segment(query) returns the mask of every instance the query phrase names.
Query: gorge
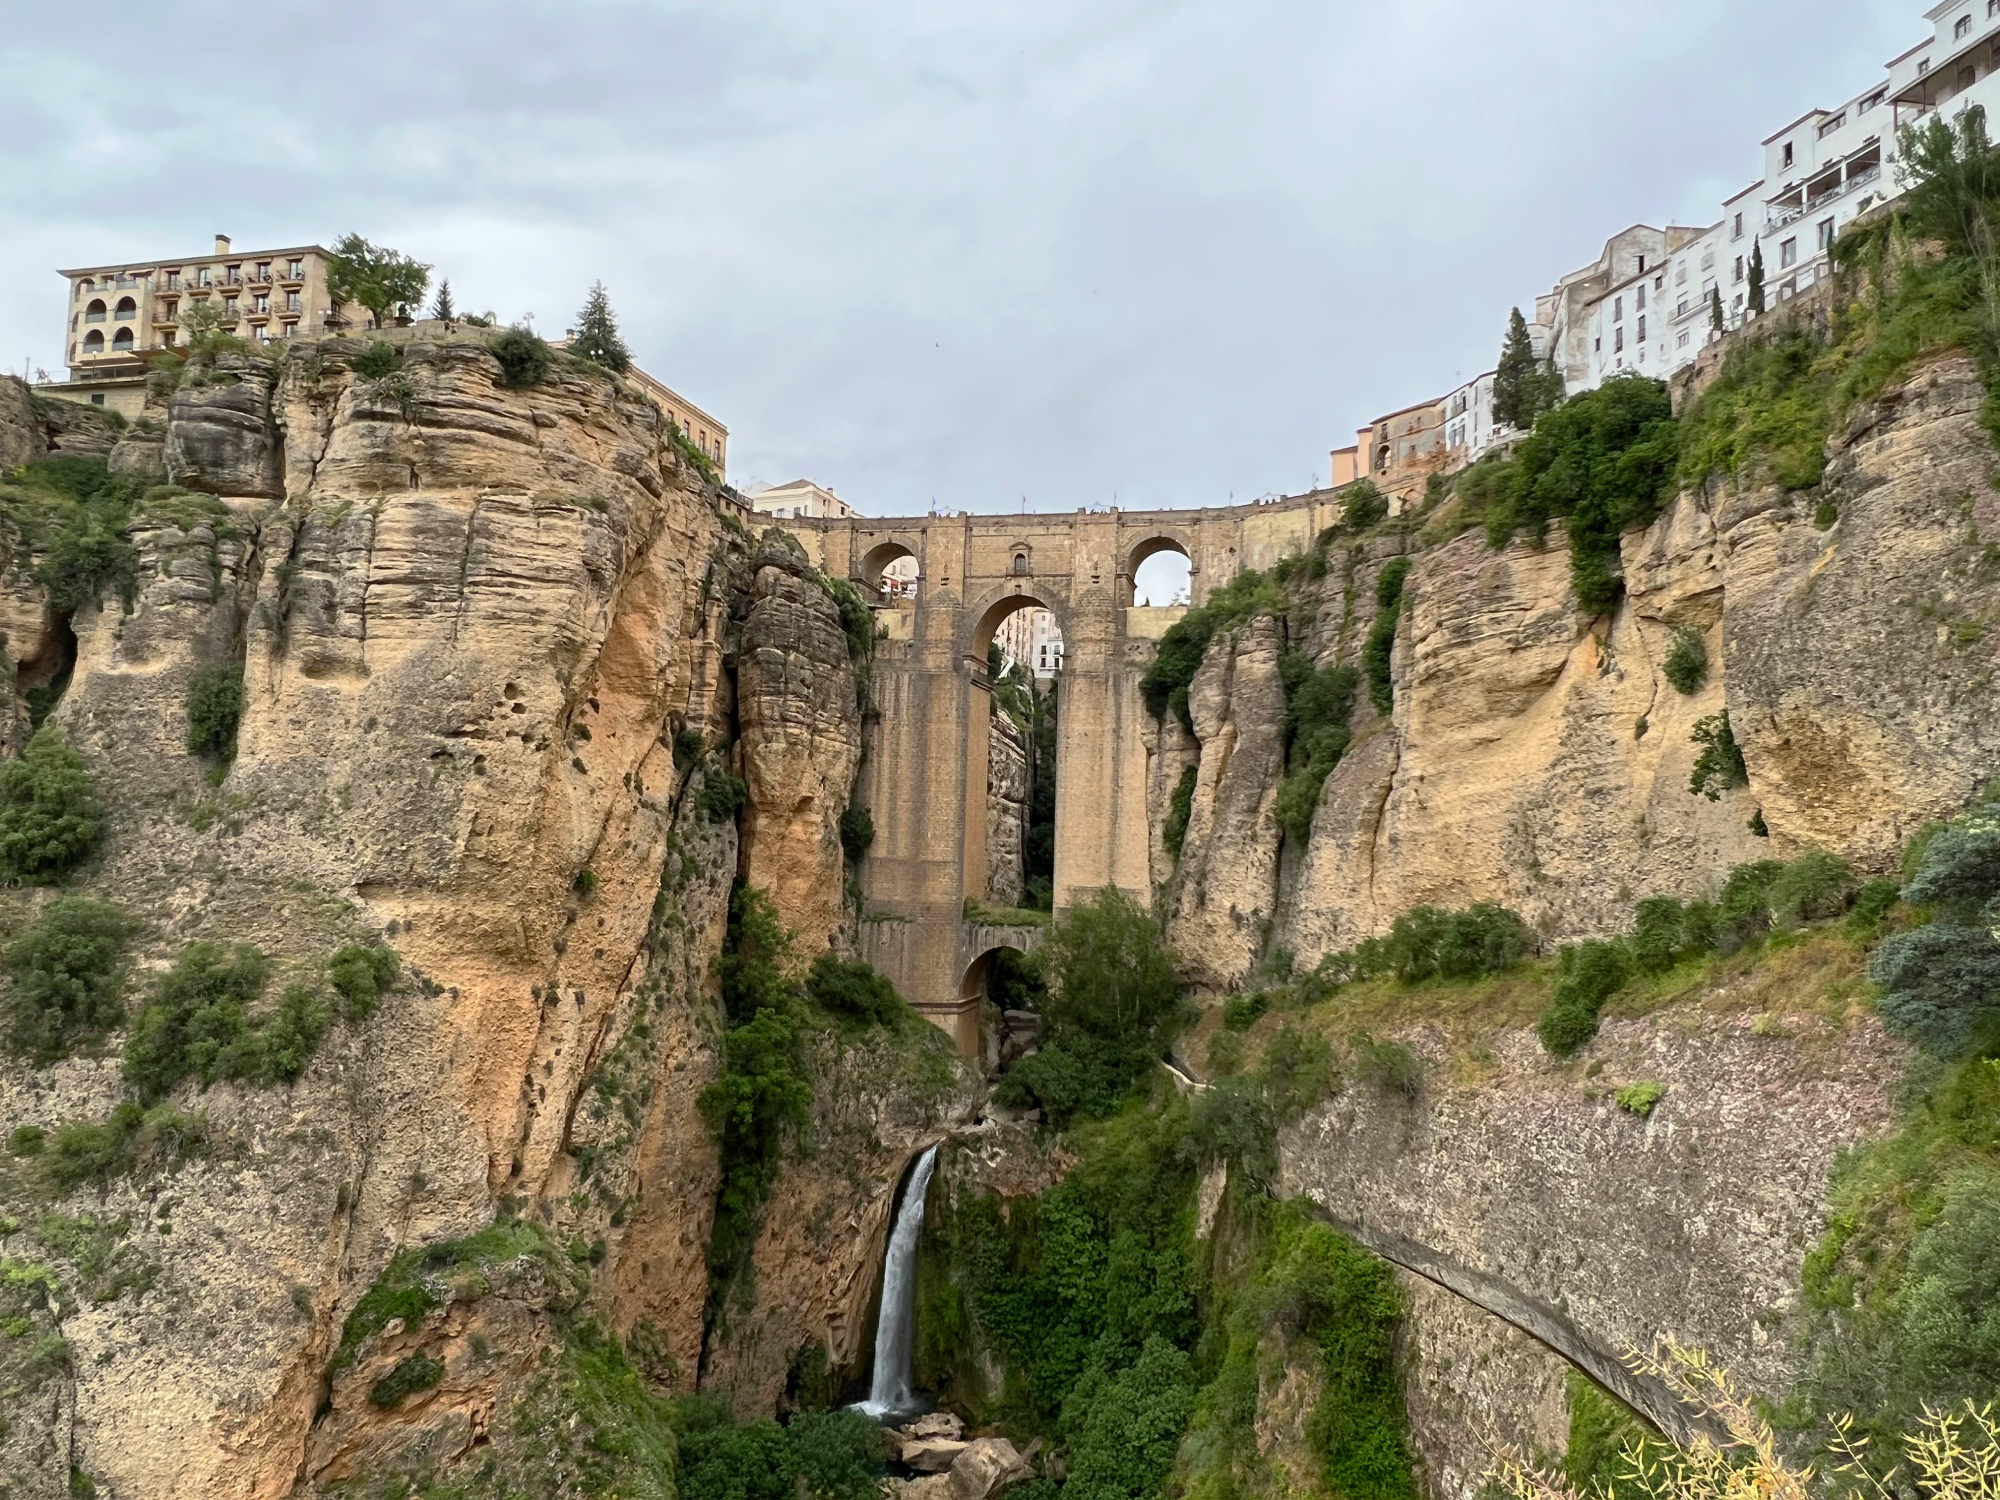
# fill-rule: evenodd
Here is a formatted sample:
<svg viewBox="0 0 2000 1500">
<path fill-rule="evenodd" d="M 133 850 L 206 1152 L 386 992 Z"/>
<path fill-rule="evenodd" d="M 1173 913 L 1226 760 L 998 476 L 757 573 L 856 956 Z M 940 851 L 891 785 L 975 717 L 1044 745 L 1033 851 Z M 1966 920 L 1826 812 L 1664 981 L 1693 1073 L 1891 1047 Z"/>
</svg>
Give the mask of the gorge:
<svg viewBox="0 0 2000 1500">
<path fill-rule="evenodd" d="M 1484 465 L 1389 516 L 1355 490 L 1207 511 L 759 524 L 642 392 L 576 357 L 516 385 L 483 330 L 423 323 L 260 350 L 218 338 L 164 374 L 145 419 L 124 426 L 0 381 L 0 804 L 10 1057 L 0 1071 L 0 1494 L 23 1496 L 630 1495 L 872 1492 L 882 1460 L 841 1408 L 902 1404 L 893 1352 L 905 1336 L 918 1394 L 1031 1452 L 1033 1494 L 1476 1496 L 1499 1439 L 1594 1484 L 1634 1432 L 1692 1430 L 1671 1390 L 1624 1360 L 1662 1335 L 1705 1350 L 1795 1417 L 1800 1444 L 1835 1396 L 1888 1423 L 1904 1325 L 1900 1267 L 1967 1353 L 1923 1391 L 1977 1395 L 1987 1294 L 1955 1250 L 1990 1222 L 1996 1084 L 1982 1043 L 1935 1044 L 1960 997 L 1899 1009 L 1870 959 L 1921 933 L 1981 941 L 1937 861 L 1989 837 L 2000 506 L 1980 358 L 1951 342 L 1911 354 L 1862 395 L 1821 402 L 1820 473 L 1789 489 L 1755 460 L 1647 471 L 1645 506 L 1597 531 L 1506 510 Z M 1052 911 L 1022 910 L 994 880 L 989 834 L 1028 737 L 987 668 L 994 626 L 1031 601 L 1060 620 Z M 1737 420 L 1759 342 L 1739 334 L 1741 368 L 1654 401 L 1616 452 Z M 1132 572 L 1162 546 L 1194 563 L 1188 611 L 1135 608 Z M 1578 568 L 1608 545 L 1620 586 L 1599 608 Z M 877 593 L 882 567 L 907 552 L 920 566 L 913 600 Z M 957 1471 L 893 1485 L 980 1500 Z M 1847 347 L 1804 309 L 1798 336 Z"/>
</svg>

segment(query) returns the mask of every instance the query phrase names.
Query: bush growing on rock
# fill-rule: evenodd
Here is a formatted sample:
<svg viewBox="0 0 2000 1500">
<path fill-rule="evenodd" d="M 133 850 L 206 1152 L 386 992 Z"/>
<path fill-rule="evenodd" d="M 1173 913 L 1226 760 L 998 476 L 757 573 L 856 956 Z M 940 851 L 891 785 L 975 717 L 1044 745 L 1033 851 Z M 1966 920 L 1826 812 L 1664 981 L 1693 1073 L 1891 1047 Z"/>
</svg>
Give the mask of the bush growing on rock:
<svg viewBox="0 0 2000 1500">
<path fill-rule="evenodd" d="M 205 1088 L 219 1078 L 241 1076 L 233 1070 L 243 1063 L 242 1044 L 250 1025 L 246 1013 L 261 992 L 270 968 L 260 949 L 240 944 L 232 951 L 207 941 L 186 944 L 172 969 L 160 978 L 153 998 L 136 1018 L 125 1048 L 123 1077 L 142 1103 L 153 1104 L 166 1096 L 183 1079 L 193 1073 Z"/>
<path fill-rule="evenodd" d="M 1191 816 L 1193 795 L 1198 777 L 1198 768 L 1192 765 L 1185 767 L 1170 796 L 1168 813 L 1163 829 L 1163 843 L 1170 854 L 1178 861 L 1184 846 L 1186 833 Z"/>
<path fill-rule="evenodd" d="M 1074 906 L 1052 925 L 1043 952 L 1049 995 L 1042 1008 L 1048 1029 L 1041 1050 L 1021 1062 L 1002 1080 L 997 1098 L 1018 1105 L 1039 1104 L 1059 1126 L 1076 1116 L 1101 1116 L 1117 1106 L 1161 1054 L 1175 1025 L 1183 1018 L 1183 998 L 1171 958 L 1150 915 L 1134 899 L 1108 887 Z"/>
<path fill-rule="evenodd" d="M 552 362 L 552 353 L 548 345 L 531 331 L 521 328 L 510 328 L 494 339 L 489 347 L 501 367 L 502 384 L 513 389 L 538 385 L 547 378 Z"/>
<path fill-rule="evenodd" d="M 1856 885 L 1851 868 L 1840 858 L 1824 850 L 1811 850 L 1785 865 L 1769 885 L 1766 901 L 1772 925 L 1783 931 L 1844 915 L 1854 898 Z"/>
<path fill-rule="evenodd" d="M 382 994 L 392 988 L 400 976 L 401 960 L 395 951 L 377 942 L 349 942 L 334 952 L 328 964 L 328 979 L 342 998 L 345 1012 L 350 1020 L 364 1020 L 371 1014 Z"/>
<path fill-rule="evenodd" d="M 1689 792 L 1716 802 L 1724 792 L 1748 786 L 1747 766 L 1741 749 L 1733 735 L 1727 709 L 1699 720 L 1691 728 L 1690 739 L 1702 749 L 1691 771 Z"/>
<path fill-rule="evenodd" d="M 81 756 L 71 749 L 55 726 L 44 726 L 31 737 L 20 758 L 0 765 L 0 876 L 38 885 L 55 884 L 90 852 L 99 837 L 102 809 Z"/>
<path fill-rule="evenodd" d="M 402 355 L 395 346 L 384 340 L 373 340 L 351 361 L 354 374 L 366 380 L 379 380 L 389 375 L 402 366 Z"/>
<path fill-rule="evenodd" d="M 1342 493 L 1342 524 L 1350 531 L 1365 531 L 1387 518 L 1389 507 L 1388 499 L 1371 480 L 1364 478 L 1348 486 Z"/>
<path fill-rule="evenodd" d="M 712 824 L 729 824 L 735 821 L 747 801 L 748 789 L 744 779 L 736 775 L 717 757 L 712 757 L 704 764 L 702 785 L 696 796 L 696 807 L 705 820 Z"/>
<path fill-rule="evenodd" d="M 806 983 L 808 997 L 834 1016 L 866 1023 L 895 1026 L 912 1013 L 889 979 L 869 964 L 842 959 L 828 952 L 814 960 Z"/>
<path fill-rule="evenodd" d="M 123 949 L 131 927 L 123 912 L 113 905 L 77 898 L 61 898 L 46 908 L 33 926 L 4 950 L 4 963 L 11 982 L 7 1000 L 9 1045 L 38 1064 L 56 1060 L 78 1044 L 110 1030 L 123 1020 L 121 989 Z"/>
<path fill-rule="evenodd" d="M 444 1363 L 419 1350 L 403 1359 L 387 1374 L 374 1382 L 368 1392 L 369 1403 L 382 1410 L 391 1410 L 409 1395 L 434 1388 L 442 1382 L 446 1371 Z"/>
<path fill-rule="evenodd" d="M 876 832 L 872 816 L 867 808 L 856 804 L 851 804 L 843 811 L 839 824 L 839 835 L 844 855 L 849 864 L 859 864 L 866 855 L 875 838 Z"/>
<path fill-rule="evenodd" d="M 2000 922 L 2000 808 L 1989 803 L 1926 840 L 1914 874 L 1902 895 L 1911 906 L 1936 908 L 1932 923 L 1886 939 L 1870 961 L 1869 977 L 1885 991 L 1879 1007 L 1889 1027 L 1936 1054 L 1956 1055 L 1979 1043 L 2000 1041 Z"/>
<path fill-rule="evenodd" d="M 1459 910 L 1419 907 L 1398 916 L 1386 941 L 1386 959 L 1399 979 L 1412 983 L 1432 978 L 1469 979 L 1502 972 L 1518 963 L 1533 945 L 1533 937 L 1517 913 L 1493 903 L 1483 902 Z"/>
<path fill-rule="evenodd" d="M 187 699 L 187 752 L 225 764 L 234 758 L 238 730 L 245 705 L 242 665 L 232 662 L 209 663 L 197 669 L 190 681 Z"/>
<path fill-rule="evenodd" d="M 1625 944 L 1614 940 L 1591 940 L 1563 949 L 1559 961 L 1559 983 L 1550 1004 L 1537 1021 L 1537 1033 L 1547 1051 L 1558 1057 L 1569 1057 L 1595 1036 L 1603 1006 L 1631 976 L 1631 959 Z"/>
<path fill-rule="evenodd" d="M 1663 664 L 1662 671 L 1672 686 L 1683 695 L 1691 695 L 1699 691 L 1708 679 L 1709 661 L 1705 640 L 1701 632 L 1691 627 L 1682 627 L 1675 632 L 1672 646 Z"/>
</svg>

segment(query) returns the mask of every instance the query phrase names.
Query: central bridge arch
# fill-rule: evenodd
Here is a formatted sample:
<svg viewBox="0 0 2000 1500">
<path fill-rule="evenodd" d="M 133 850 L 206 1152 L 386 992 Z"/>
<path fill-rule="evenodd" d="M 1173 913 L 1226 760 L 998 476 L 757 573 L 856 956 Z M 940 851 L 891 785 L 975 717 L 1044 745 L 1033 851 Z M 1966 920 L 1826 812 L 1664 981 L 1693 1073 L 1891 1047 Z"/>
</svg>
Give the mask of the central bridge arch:
<svg viewBox="0 0 2000 1500">
<path fill-rule="evenodd" d="M 871 813 L 877 836 L 859 872 L 864 905 L 860 954 L 890 977 L 901 993 L 976 1056 L 981 992 L 967 993 L 968 978 L 993 947 L 1039 945 L 1039 929 L 1000 929 L 967 921 L 967 903 L 985 893 L 989 736 L 993 708 L 986 649 L 1001 621 L 1018 609 L 1039 605 L 1054 614 L 1064 642 L 1058 696 L 1054 903 L 1057 912 L 1109 884 L 1150 905 L 1152 888 L 1147 792 L 1152 723 L 1137 691 L 1160 637 L 1185 609 L 1134 605 L 1134 576 L 1149 557 L 1172 550 L 1188 557 L 1190 598 L 1197 604 L 1245 568 L 1264 568 L 1307 549 L 1340 510 L 1331 491 L 1292 500 L 1204 510 L 898 518 L 799 518 L 785 523 L 823 573 L 852 581 L 874 599 L 883 633 L 873 665 L 868 749 L 855 796 Z M 914 593 L 879 588 L 885 568 L 903 557 L 916 560 Z"/>
</svg>

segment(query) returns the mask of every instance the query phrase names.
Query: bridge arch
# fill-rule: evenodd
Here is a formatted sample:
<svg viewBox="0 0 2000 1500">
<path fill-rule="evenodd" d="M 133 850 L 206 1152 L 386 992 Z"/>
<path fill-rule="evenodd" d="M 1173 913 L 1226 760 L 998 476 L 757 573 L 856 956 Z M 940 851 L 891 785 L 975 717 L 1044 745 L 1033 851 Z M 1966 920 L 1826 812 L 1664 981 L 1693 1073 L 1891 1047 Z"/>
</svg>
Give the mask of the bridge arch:
<svg viewBox="0 0 2000 1500">
<path fill-rule="evenodd" d="M 1071 621 L 1068 601 L 1056 589 L 1034 589 L 1027 577 L 1012 578 L 968 602 L 965 618 L 970 624 L 958 644 L 961 656 L 984 667 L 987 647 L 1001 623 L 1010 615 L 1022 609 L 1039 607 L 1050 610 L 1065 641 L 1070 637 Z"/>
<path fill-rule="evenodd" d="M 867 588 L 879 590 L 884 573 L 893 564 L 905 558 L 918 559 L 918 553 L 913 545 L 903 540 L 892 538 L 877 543 L 865 552 L 857 566 L 853 580 Z"/>
<path fill-rule="evenodd" d="M 1123 602 L 1128 608 L 1139 601 L 1142 569 L 1154 559 L 1169 555 L 1177 556 L 1185 561 L 1187 568 L 1187 586 L 1191 599 L 1198 565 L 1188 537 L 1177 528 L 1162 528 L 1143 536 L 1126 550 L 1120 581 Z M 1162 600 L 1154 598 L 1149 601 L 1157 606 Z M 1165 579 L 1154 580 L 1154 587 Z M 1166 572 L 1164 567 L 1155 572 Z"/>
</svg>

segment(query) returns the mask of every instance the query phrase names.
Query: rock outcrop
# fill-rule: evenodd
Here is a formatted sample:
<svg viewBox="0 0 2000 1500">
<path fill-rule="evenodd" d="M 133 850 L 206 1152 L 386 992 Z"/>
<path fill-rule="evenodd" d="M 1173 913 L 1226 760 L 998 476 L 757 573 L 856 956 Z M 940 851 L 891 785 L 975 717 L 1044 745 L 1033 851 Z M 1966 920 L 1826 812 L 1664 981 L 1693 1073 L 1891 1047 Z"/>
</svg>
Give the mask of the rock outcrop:
<svg viewBox="0 0 2000 1500">
<path fill-rule="evenodd" d="M 194 937 L 257 944 L 283 984 L 324 986 L 328 956 L 347 940 L 385 940 L 402 955 L 404 982 L 367 1018 L 337 1019 L 302 1078 L 277 1088 L 224 1083 L 177 1101 L 206 1115 L 207 1150 L 169 1173 L 115 1178 L 87 1204 L 46 1197 L 10 1225 L 56 1210 L 102 1224 L 106 1250 L 146 1267 L 140 1286 L 62 1320 L 70 1362 L 33 1413 L 6 1413 L 67 1491 L 70 1461 L 119 1494 L 276 1495 L 458 1450 L 506 1408 L 550 1334 L 545 1299 L 474 1286 L 424 1322 L 364 1338 L 348 1375 L 323 1383 L 346 1319 L 401 1248 L 462 1242 L 510 1211 L 586 1269 L 579 1297 L 645 1356 L 658 1388 L 689 1390 L 703 1370 L 707 1235 L 720 1172 L 699 1096 L 718 1071 L 714 966 L 739 865 L 737 825 L 701 788 L 732 768 L 749 783 L 743 872 L 775 886 L 787 920 L 823 946 L 844 924 L 837 826 L 861 743 L 854 670 L 837 608 L 803 566 L 760 564 L 730 502 L 685 466 L 655 406 L 573 360 L 528 389 L 509 389 L 483 340 L 396 333 L 402 364 L 384 380 L 355 378 L 349 341 L 297 345 L 280 357 L 226 356 L 174 395 L 158 446 L 181 497 L 141 511 L 138 592 L 53 620 L 20 555 L 9 555 L 0 601 L 9 670 L 5 737 L 72 632 L 75 671 L 51 718 L 87 761 L 109 811 L 105 840 L 79 887 L 122 904 L 139 923 L 142 980 Z M 850 1190 L 796 1170 L 778 1189 L 768 1286 L 804 1274 L 765 1348 L 723 1362 L 768 1408 L 797 1344 L 864 1315 L 885 1206 L 902 1156 L 965 1102 L 966 1071 L 929 1029 L 892 1056 L 822 1060 L 850 1088 L 822 1105 L 822 1140 L 866 1139 L 868 1169 Z M 117 1052 L 0 1073 L 0 1114 L 47 1130 L 107 1114 L 120 1093 Z M 242 664 L 245 706 L 232 762 L 216 767 L 187 752 L 187 685 L 200 666 Z M 434 1394 L 395 1410 L 369 1398 L 384 1371 L 420 1354 L 445 1366 Z M 68 1250 L 9 1229 L 5 1249 L 77 1276 Z M 26 922 L 42 897 L 0 891 L 0 926 Z"/>
<path fill-rule="evenodd" d="M 986 847 L 987 871 L 986 898 L 995 905 L 1011 907 L 1022 903 L 1025 871 L 1024 859 L 1029 789 L 1029 765 L 1025 733 L 1012 717 L 996 704 L 992 710 L 988 741 L 988 801 Z"/>
</svg>

